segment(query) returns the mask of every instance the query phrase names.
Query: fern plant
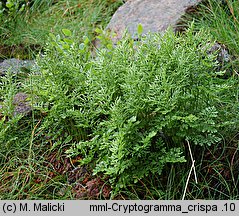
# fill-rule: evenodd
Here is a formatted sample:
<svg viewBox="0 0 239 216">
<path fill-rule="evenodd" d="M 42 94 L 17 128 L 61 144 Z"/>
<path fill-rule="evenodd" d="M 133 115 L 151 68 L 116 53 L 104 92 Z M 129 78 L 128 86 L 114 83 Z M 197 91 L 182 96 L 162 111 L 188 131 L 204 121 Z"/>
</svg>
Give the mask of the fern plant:
<svg viewBox="0 0 239 216">
<path fill-rule="evenodd" d="M 202 31 L 194 34 L 191 28 L 182 36 L 175 35 L 172 30 L 168 30 L 164 35 L 156 34 L 141 38 L 141 41 L 136 43 L 126 35 L 115 47 L 107 44 L 96 52 L 95 58 L 91 58 L 87 46 L 88 42 L 87 38 L 79 48 L 70 38 L 71 34 L 67 30 L 63 31 L 65 38 L 52 36 L 52 41 L 49 45 L 44 57 L 39 59 L 39 65 L 42 71 L 41 75 L 35 77 L 35 92 L 38 96 L 39 103 L 47 114 L 45 129 L 53 132 L 57 130 L 62 132 L 56 135 L 66 140 L 71 146 L 67 152 L 71 156 L 82 155 L 81 164 L 92 164 L 95 174 L 102 173 L 109 177 L 115 192 L 153 174 L 160 174 L 167 163 L 176 163 L 185 161 L 183 150 L 185 139 L 197 145 L 212 145 L 218 143 L 227 131 L 238 129 L 238 115 L 236 111 L 238 107 L 237 89 L 239 80 L 234 77 L 225 80 L 220 78 L 221 72 L 216 71 L 217 62 L 214 54 L 208 55 L 207 51 L 213 42 L 210 36 Z M 67 138 L 63 138 L 61 133 L 67 134 Z"/>
</svg>

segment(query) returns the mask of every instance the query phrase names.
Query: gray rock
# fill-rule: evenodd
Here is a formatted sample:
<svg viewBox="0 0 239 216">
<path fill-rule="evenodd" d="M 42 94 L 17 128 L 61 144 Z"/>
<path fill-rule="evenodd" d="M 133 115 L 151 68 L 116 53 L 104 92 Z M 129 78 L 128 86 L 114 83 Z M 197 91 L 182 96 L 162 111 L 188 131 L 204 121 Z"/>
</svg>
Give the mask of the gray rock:
<svg viewBox="0 0 239 216">
<path fill-rule="evenodd" d="M 29 97 L 26 93 L 20 92 L 16 94 L 13 99 L 14 111 L 14 115 L 21 114 L 23 115 L 27 115 L 31 112 L 32 108 L 29 101 L 28 102 L 28 97 Z"/>
<path fill-rule="evenodd" d="M 139 23 L 141 23 L 143 27 L 143 34 L 150 32 L 162 32 L 166 30 L 170 26 L 175 28 L 177 24 L 185 13 L 191 8 L 196 7 L 202 0 L 148 0 L 128 0 L 125 4 L 120 7 L 113 16 L 110 22 L 106 28 L 116 33 L 116 35 L 113 39 L 114 43 L 115 42 L 122 38 L 122 35 L 126 29 L 131 35 L 134 39 L 137 39 L 137 28 Z"/>
<path fill-rule="evenodd" d="M 207 54 L 217 53 L 217 60 L 221 66 L 222 65 L 223 65 L 228 62 L 233 58 L 229 53 L 228 50 L 225 45 L 221 44 L 220 44 L 216 42 L 208 51 L 207 49 Z"/>
<path fill-rule="evenodd" d="M 7 71 L 9 71 L 13 73 L 25 72 L 29 70 L 34 67 L 36 63 L 35 62 L 34 60 L 21 60 L 13 58 L 11 59 L 7 59 L 0 63 L 0 75 L 4 75 Z"/>
<path fill-rule="evenodd" d="M 32 107 L 29 100 L 28 101 L 29 97 L 26 93 L 20 92 L 18 92 L 18 93 L 14 95 L 12 103 L 14 107 L 14 111 L 13 114 L 14 116 L 19 115 L 21 115 L 26 116 L 30 114 L 32 110 Z M 0 121 L 2 117 L 2 112 L 5 107 L 3 102 L 2 106 L 0 103 Z"/>
</svg>

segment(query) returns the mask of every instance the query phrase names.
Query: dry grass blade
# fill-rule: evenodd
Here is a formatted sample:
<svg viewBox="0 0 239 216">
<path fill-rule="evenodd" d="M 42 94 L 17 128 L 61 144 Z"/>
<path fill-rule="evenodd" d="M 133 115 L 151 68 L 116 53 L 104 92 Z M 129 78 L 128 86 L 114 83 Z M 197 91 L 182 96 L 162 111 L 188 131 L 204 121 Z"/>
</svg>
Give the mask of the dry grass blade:
<svg viewBox="0 0 239 216">
<path fill-rule="evenodd" d="M 187 144 L 189 149 L 190 157 L 191 157 L 192 165 L 189 172 L 186 183 L 182 199 L 183 200 L 185 199 L 186 191 L 188 187 L 188 185 L 192 171 L 194 172 L 194 176 L 196 184 L 198 183 L 196 171 L 195 166 L 195 159 L 194 161 L 193 157 L 189 141 L 187 139 Z"/>
</svg>

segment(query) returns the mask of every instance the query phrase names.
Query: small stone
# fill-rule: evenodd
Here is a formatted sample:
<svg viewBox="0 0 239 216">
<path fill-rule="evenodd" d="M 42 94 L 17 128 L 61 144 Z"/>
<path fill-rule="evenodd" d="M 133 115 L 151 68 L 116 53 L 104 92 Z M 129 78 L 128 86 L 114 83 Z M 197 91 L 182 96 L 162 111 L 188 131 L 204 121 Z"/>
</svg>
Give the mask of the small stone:
<svg viewBox="0 0 239 216">
<path fill-rule="evenodd" d="M 224 65 L 225 63 L 229 62 L 232 57 L 230 57 L 230 55 L 228 51 L 228 50 L 225 45 L 221 44 L 220 44 L 216 42 L 207 52 L 207 54 L 217 53 L 217 61 L 218 61 L 220 65 Z"/>
<path fill-rule="evenodd" d="M 34 67 L 35 63 L 36 64 L 34 60 L 21 60 L 13 58 L 11 59 L 7 59 L 1 62 L 0 63 L 0 75 L 5 75 L 7 71 L 9 71 L 15 74 L 21 72 L 21 71 L 25 71 L 29 70 Z"/>
<path fill-rule="evenodd" d="M 28 102 L 28 97 L 29 97 L 26 93 L 20 92 L 16 94 L 13 99 L 14 111 L 14 115 L 21 114 L 23 115 L 27 115 L 31 112 L 32 108 L 29 101 Z"/>
</svg>

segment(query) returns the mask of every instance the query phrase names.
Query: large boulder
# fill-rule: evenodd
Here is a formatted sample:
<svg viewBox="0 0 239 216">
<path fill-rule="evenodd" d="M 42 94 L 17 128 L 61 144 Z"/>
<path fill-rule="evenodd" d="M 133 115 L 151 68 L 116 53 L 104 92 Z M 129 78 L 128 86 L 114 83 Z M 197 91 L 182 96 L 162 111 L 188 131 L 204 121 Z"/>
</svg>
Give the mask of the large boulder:
<svg viewBox="0 0 239 216">
<path fill-rule="evenodd" d="M 162 32 L 166 30 L 170 26 L 175 27 L 185 13 L 198 5 L 203 0 L 141 0 L 128 0 L 125 4 L 120 7 L 113 16 L 107 28 L 116 33 L 115 41 L 119 40 L 126 29 L 127 29 L 134 39 L 137 39 L 137 29 L 139 22 L 143 27 L 143 34 L 150 32 Z"/>
</svg>

